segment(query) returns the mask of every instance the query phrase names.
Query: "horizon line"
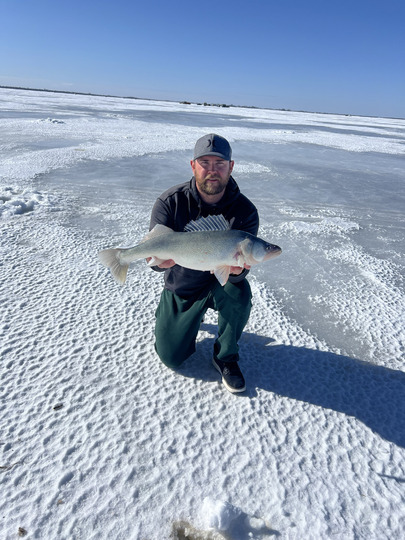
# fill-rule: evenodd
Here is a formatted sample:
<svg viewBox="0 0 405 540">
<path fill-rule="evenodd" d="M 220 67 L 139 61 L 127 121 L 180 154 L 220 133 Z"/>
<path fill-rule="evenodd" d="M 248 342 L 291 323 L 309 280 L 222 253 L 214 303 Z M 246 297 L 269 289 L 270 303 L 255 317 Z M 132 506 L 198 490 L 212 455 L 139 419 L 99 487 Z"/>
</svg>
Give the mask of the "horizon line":
<svg viewBox="0 0 405 540">
<path fill-rule="evenodd" d="M 285 112 L 294 112 L 314 114 L 336 115 L 341 116 L 351 117 L 355 116 L 365 118 L 380 118 L 400 120 L 404 120 L 405 117 L 379 116 L 375 115 L 370 115 L 347 113 L 325 112 L 319 111 L 297 110 L 293 109 L 283 108 L 261 107 L 252 105 L 239 105 L 231 104 L 209 103 L 205 102 L 203 103 L 184 100 L 180 101 L 175 99 L 162 99 L 128 96 L 122 96 L 110 94 L 104 94 L 89 92 L 62 90 L 58 90 L 43 88 L 35 88 L 19 86 L 0 85 L 0 88 L 9 89 L 55 93 L 89 96 L 139 100 L 156 101 L 160 101 L 172 103 L 187 104 L 230 108 L 231 107 L 264 110 L 271 110 Z"/>
</svg>

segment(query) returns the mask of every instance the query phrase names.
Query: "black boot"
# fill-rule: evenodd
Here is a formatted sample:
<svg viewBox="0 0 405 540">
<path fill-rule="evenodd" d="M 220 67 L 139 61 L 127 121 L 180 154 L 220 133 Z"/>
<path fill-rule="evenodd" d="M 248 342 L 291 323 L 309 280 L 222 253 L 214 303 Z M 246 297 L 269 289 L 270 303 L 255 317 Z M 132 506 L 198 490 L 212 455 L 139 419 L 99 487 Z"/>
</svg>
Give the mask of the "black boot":
<svg viewBox="0 0 405 540">
<path fill-rule="evenodd" d="M 245 380 L 241 372 L 237 361 L 224 362 L 214 357 L 212 362 L 215 368 L 221 373 L 222 377 L 222 381 L 227 390 L 233 393 L 243 392 L 246 389 Z"/>
</svg>

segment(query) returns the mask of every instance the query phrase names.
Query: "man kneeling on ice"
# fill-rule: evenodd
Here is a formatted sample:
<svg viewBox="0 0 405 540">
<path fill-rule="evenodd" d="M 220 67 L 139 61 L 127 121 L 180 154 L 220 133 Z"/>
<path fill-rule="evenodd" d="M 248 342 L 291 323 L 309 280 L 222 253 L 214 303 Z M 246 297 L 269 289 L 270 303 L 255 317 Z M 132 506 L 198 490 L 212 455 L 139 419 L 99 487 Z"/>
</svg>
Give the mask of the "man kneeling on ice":
<svg viewBox="0 0 405 540">
<path fill-rule="evenodd" d="M 156 313 L 155 348 L 160 358 L 169 368 L 177 369 L 195 350 L 195 343 L 202 319 L 208 308 L 218 311 L 218 336 L 214 344 L 213 365 L 221 373 L 223 383 L 230 392 L 244 392 L 245 381 L 239 367 L 238 342 L 249 317 L 251 308 L 251 290 L 246 277 L 251 265 L 234 255 L 234 266 L 228 266 L 229 276 L 225 275 L 225 286 L 220 285 L 220 278 L 210 272 L 186 268 L 169 259 L 151 267 L 158 271 L 165 271 L 164 287 Z M 241 193 L 237 184 L 231 175 L 234 166 L 231 147 L 226 139 L 216 134 L 202 136 L 196 143 L 191 167 L 194 175 L 190 181 L 168 189 L 157 200 L 152 210 L 150 230 L 158 224 L 164 225 L 175 231 L 184 231 L 189 223 L 210 216 L 222 216 L 231 224 L 231 228 L 257 236 L 259 221 L 257 209 L 249 199 Z M 193 246 L 197 252 L 204 248 L 197 243 Z"/>
<path fill-rule="evenodd" d="M 157 199 L 152 211 L 150 231 L 141 243 L 129 248 L 115 248 L 102 250 L 99 254 L 101 262 L 110 269 L 115 279 L 122 285 L 125 281 L 129 263 L 140 258 L 146 258 L 150 266 L 158 271 L 165 271 L 165 285 L 156 314 L 155 347 L 160 358 L 168 366 L 175 369 L 194 352 L 197 333 L 206 310 L 212 308 L 218 312 L 218 336 L 214 345 L 213 365 L 221 374 L 224 385 L 230 392 L 242 392 L 245 388 L 245 382 L 238 364 L 238 342 L 251 311 L 251 289 L 245 278 L 251 266 L 281 254 L 280 248 L 257 237 L 258 225 L 258 214 L 254 205 L 241 193 L 231 174 L 234 164 L 229 143 L 222 137 L 212 134 L 197 140 L 191 165 L 194 175 L 191 181 L 169 189 Z"/>
</svg>

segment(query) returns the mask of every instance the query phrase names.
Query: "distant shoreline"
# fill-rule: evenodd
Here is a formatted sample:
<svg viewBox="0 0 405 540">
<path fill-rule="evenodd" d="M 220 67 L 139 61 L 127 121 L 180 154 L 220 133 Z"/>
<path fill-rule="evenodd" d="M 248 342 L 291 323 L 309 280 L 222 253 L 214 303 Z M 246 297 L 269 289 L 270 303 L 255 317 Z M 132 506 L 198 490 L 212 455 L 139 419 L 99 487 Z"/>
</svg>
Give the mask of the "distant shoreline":
<svg viewBox="0 0 405 540">
<path fill-rule="evenodd" d="M 157 101 L 161 101 L 171 103 L 217 107 L 231 108 L 231 107 L 252 109 L 261 110 L 271 110 L 283 112 L 292 112 L 316 114 L 334 115 L 341 116 L 350 117 L 381 118 L 403 120 L 405 118 L 397 117 L 367 115 L 344 113 L 325 112 L 319 111 L 296 110 L 281 108 L 262 107 L 245 105 L 225 104 L 191 102 L 187 100 L 174 100 L 127 96 L 120 96 L 116 95 L 74 91 L 24 87 L 0 85 L 0 89 L 7 89 L 42 92 L 88 96 L 136 100 Z"/>
</svg>

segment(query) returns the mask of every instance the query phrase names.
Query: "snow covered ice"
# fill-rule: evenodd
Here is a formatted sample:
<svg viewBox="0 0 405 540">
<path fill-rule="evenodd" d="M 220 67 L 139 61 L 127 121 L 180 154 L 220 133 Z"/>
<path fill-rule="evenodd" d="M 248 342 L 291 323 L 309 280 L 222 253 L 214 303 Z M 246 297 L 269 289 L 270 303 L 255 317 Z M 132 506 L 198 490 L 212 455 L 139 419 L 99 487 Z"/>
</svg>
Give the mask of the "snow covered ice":
<svg viewBox="0 0 405 540">
<path fill-rule="evenodd" d="M 32 539 L 140 539 L 196 538 L 377 539 L 405 537 L 405 503 L 404 238 L 405 120 L 186 105 L 175 103 L 0 89 L 0 161 L 1 297 L 0 538 L 13 539 L 22 527 Z M 196 138 L 214 131 L 230 139 L 235 160 L 234 176 L 243 191 L 258 206 L 261 222 L 259 236 L 282 247 L 283 256 L 253 268 L 249 276 L 253 294 L 253 311 L 240 343 L 241 364 L 248 390 L 242 397 L 227 393 L 210 361 L 216 326 L 216 313 L 210 311 L 201 327 L 197 351 L 176 374 L 159 362 L 153 347 L 154 314 L 162 286 L 162 275 L 152 272 L 142 260 L 132 264 L 125 287 L 118 286 L 98 260 L 97 251 L 115 244 L 132 245 L 146 234 L 153 202 L 166 188 L 191 178 L 189 163 Z"/>
</svg>

